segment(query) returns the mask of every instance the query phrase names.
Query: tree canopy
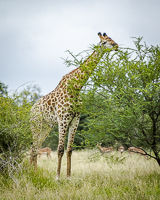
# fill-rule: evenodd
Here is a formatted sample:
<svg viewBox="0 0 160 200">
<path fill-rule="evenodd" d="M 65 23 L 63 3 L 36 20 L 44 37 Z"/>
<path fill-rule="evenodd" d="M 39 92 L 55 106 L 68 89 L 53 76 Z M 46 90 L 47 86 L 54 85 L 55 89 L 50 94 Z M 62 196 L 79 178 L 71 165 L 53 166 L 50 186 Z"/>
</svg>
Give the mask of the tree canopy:
<svg viewBox="0 0 160 200">
<path fill-rule="evenodd" d="M 89 80 L 84 88 L 81 94 L 84 104 L 84 112 L 89 115 L 87 126 L 89 130 L 83 132 L 89 143 L 94 144 L 98 142 L 103 142 L 108 145 L 116 142 L 117 141 L 126 147 L 133 146 L 141 147 L 146 149 L 151 148 L 154 153 L 154 157 L 160 165 L 159 147 L 160 137 L 160 61 L 160 46 L 152 46 L 148 47 L 142 38 L 134 38 L 135 49 L 125 48 L 121 48 L 116 52 L 106 52 Z"/>
</svg>

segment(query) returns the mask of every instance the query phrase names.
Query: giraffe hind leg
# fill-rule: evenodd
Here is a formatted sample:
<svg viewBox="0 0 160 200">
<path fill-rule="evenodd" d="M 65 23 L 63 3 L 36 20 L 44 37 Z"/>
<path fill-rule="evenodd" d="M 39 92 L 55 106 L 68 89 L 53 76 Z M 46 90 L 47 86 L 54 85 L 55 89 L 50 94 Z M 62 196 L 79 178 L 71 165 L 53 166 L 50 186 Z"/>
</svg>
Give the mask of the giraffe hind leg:
<svg viewBox="0 0 160 200">
<path fill-rule="evenodd" d="M 38 131 L 37 130 L 38 129 L 34 129 L 33 126 L 31 130 L 32 130 L 33 138 L 33 142 L 30 155 L 30 164 L 33 164 L 36 172 L 37 168 L 37 159 L 38 151 L 41 146 L 43 142 L 50 132 L 52 128 L 48 126 L 46 126 L 46 123 L 44 127 L 43 125 L 42 131 Z M 35 131 L 33 130 L 35 130 L 37 131 Z"/>
</svg>

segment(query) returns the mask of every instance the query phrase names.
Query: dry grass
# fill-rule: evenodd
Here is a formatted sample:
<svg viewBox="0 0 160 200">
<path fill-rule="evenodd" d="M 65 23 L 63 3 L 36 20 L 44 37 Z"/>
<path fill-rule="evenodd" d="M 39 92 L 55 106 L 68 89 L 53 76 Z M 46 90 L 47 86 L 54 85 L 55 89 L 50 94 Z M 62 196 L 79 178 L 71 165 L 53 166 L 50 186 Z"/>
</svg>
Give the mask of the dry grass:
<svg viewBox="0 0 160 200">
<path fill-rule="evenodd" d="M 64 155 L 63 160 L 61 174 L 61 181 L 59 182 L 55 181 L 57 165 L 57 153 L 52 151 L 52 159 L 48 159 L 45 155 L 38 159 L 38 172 L 34 173 L 33 169 L 27 169 L 22 175 L 17 178 L 18 180 L 17 184 L 12 184 L 10 180 L 5 181 L 3 177 L 0 177 L 0 199 L 48 199 L 66 199 L 83 199 L 81 200 L 90 199 L 122 199 L 147 199 L 160 199 L 160 172 L 158 164 L 153 159 L 147 160 L 143 156 L 134 155 L 129 157 L 127 152 L 122 157 L 116 152 L 102 156 L 95 150 L 87 150 L 83 151 L 74 151 L 72 158 L 72 177 L 71 181 L 66 179 L 66 154 Z"/>
</svg>

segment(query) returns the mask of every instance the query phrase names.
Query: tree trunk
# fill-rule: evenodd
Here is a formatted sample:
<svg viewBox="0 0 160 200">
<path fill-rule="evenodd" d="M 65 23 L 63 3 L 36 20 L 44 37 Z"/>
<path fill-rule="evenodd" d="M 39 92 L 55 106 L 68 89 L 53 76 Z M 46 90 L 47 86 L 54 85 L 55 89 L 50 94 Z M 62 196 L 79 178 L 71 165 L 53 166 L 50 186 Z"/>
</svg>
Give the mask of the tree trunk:
<svg viewBox="0 0 160 200">
<path fill-rule="evenodd" d="M 160 157 L 158 157 L 160 156 L 156 157 L 157 162 L 158 162 L 160 168 Z"/>
<path fill-rule="evenodd" d="M 159 150 L 158 152 L 155 146 L 153 147 L 152 148 L 152 149 L 154 153 L 156 158 L 155 158 L 157 162 L 159 165 L 160 167 L 160 161 Z"/>
</svg>

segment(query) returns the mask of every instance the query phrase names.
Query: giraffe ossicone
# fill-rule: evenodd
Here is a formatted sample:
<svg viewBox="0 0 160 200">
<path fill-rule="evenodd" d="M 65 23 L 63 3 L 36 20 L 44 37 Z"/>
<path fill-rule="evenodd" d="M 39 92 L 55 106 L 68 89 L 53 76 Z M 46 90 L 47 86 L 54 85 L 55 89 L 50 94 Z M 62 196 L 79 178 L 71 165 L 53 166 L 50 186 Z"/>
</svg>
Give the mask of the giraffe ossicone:
<svg viewBox="0 0 160 200">
<path fill-rule="evenodd" d="M 58 124 L 59 137 L 58 150 L 57 148 L 58 156 L 57 179 L 61 178 L 60 177 L 61 162 L 64 152 L 64 145 L 67 128 L 69 128 L 69 131 L 67 147 L 67 178 L 70 178 L 71 172 L 71 162 L 72 148 L 74 140 L 75 133 L 77 129 L 79 122 L 80 117 L 80 113 L 79 109 L 74 109 L 80 105 L 79 94 L 82 88 L 87 81 L 90 76 L 105 52 L 104 49 L 117 50 L 119 45 L 116 43 L 104 33 L 103 36 L 99 31 L 98 36 L 100 37 L 100 41 L 98 47 L 102 48 L 102 51 L 98 51 L 96 48 L 91 55 L 77 68 L 73 70 L 69 73 L 62 77 L 62 79 L 54 90 L 45 96 L 41 97 L 33 106 L 31 110 L 31 120 L 30 118 L 31 125 L 31 129 L 33 137 L 33 142 L 30 155 L 30 163 L 34 165 L 36 171 L 37 167 L 37 161 L 38 149 L 41 147 L 42 143 L 48 135 L 55 124 Z"/>
</svg>

